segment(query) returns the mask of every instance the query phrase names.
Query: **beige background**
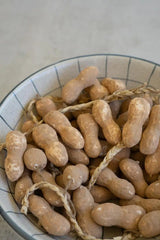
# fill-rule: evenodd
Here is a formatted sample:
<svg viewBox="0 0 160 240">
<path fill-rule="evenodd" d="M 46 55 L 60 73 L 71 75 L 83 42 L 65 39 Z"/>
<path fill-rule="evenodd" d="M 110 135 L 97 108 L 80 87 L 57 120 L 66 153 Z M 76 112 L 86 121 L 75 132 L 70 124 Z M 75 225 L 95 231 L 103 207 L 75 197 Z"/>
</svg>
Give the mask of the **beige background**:
<svg viewBox="0 0 160 240">
<path fill-rule="evenodd" d="M 160 63 L 160 19 L 159 15 L 160 7 L 160 0 L 78 0 L 0 0 L 0 100 L 17 84 L 30 74 L 42 67 L 65 58 L 72 57 L 79 55 L 97 53 L 113 53 L 126 54 L 144 58 Z M 5 240 L 18 240 L 22 239 L 11 229 L 5 221 L 0 218 L 0 239 Z"/>
</svg>

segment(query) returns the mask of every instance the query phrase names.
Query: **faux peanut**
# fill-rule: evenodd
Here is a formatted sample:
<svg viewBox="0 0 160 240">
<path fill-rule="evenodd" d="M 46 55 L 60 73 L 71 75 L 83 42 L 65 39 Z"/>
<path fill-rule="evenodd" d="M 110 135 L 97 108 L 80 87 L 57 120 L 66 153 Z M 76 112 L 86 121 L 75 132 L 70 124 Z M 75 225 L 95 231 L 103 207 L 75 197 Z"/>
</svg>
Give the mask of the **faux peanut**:
<svg viewBox="0 0 160 240">
<path fill-rule="evenodd" d="M 151 239 L 149 238 L 154 237 L 160 234 L 160 210 L 156 210 L 158 211 L 153 211 L 146 214 L 140 219 L 138 226 L 140 232 L 142 236 Z"/>
<path fill-rule="evenodd" d="M 100 142 L 98 138 L 98 129 L 99 129 L 98 125 L 95 121 L 93 117 L 90 113 L 85 113 L 87 114 L 80 114 L 77 119 L 77 122 L 80 129 L 83 135 L 85 141 L 84 145 L 84 149 L 86 153 L 89 157 L 94 158 L 98 157 L 101 151 L 101 146 Z"/>
<path fill-rule="evenodd" d="M 112 203 L 106 203 L 102 204 L 97 205 L 99 206 L 94 207 L 91 213 L 93 220 L 98 224 L 102 226 L 109 227 L 113 226 L 117 226 L 123 228 L 127 230 L 137 230 L 139 219 L 145 214 L 145 210 L 141 207 L 136 205 L 120 206 L 117 205 Z"/>
<path fill-rule="evenodd" d="M 145 191 L 148 185 L 144 179 L 143 172 L 138 162 L 128 158 L 124 158 L 126 159 L 121 160 L 119 166 L 121 170 L 128 180 L 134 185 L 136 193 L 140 196 L 143 197 L 145 196 Z"/>
<path fill-rule="evenodd" d="M 36 101 L 36 109 L 38 113 L 41 117 L 44 117 L 49 111 L 53 111 L 56 110 L 56 106 L 54 102 L 48 97 L 46 96 L 47 97 L 42 97 L 42 98 Z"/>
<path fill-rule="evenodd" d="M 24 197 L 27 189 L 31 187 L 33 184 L 31 178 L 30 179 L 29 175 L 24 175 L 26 176 L 22 176 L 17 182 L 15 186 L 15 199 L 18 204 L 22 204 L 22 200 Z"/>
<path fill-rule="evenodd" d="M 68 166 L 64 169 L 63 176 L 63 182 L 67 188 L 67 189 L 72 190 L 74 190 L 80 187 L 81 184 L 86 182 L 88 180 L 89 174 L 88 168 L 84 165 L 82 164 L 78 164 L 74 166 L 72 165 Z"/>
<path fill-rule="evenodd" d="M 108 89 L 110 94 L 112 94 L 114 92 L 118 90 L 122 90 L 126 89 L 126 86 L 124 81 L 110 78 L 104 78 L 101 83 L 102 83 L 102 85 Z"/>
<path fill-rule="evenodd" d="M 84 233 L 91 235 L 97 238 L 101 238 L 102 236 L 102 227 L 95 223 L 91 217 L 91 210 L 93 209 L 95 202 L 94 204 L 94 200 L 91 194 L 87 188 L 83 186 L 80 186 L 78 189 L 73 192 L 73 201 L 77 214 L 77 219 L 78 223 L 82 229 Z"/>
<path fill-rule="evenodd" d="M 92 113 L 94 118 L 96 121 L 101 127 L 103 131 L 103 133 L 106 139 L 109 143 L 114 145 L 121 141 L 121 131 L 119 127 L 115 122 L 112 117 L 111 109 L 110 108 L 108 103 L 103 100 L 97 100 L 93 105 L 92 109 Z"/>
<path fill-rule="evenodd" d="M 42 124 L 37 126 L 33 129 L 32 136 L 36 144 L 41 148 L 45 150 L 45 153 L 49 161 L 51 161 L 54 165 L 59 167 L 61 166 L 65 166 L 68 161 L 68 155 L 66 150 L 63 144 L 58 141 L 58 138 L 56 133 L 54 129 L 47 124 Z"/>
<path fill-rule="evenodd" d="M 28 120 L 24 122 L 21 128 L 22 133 L 24 133 L 30 131 L 32 129 L 34 129 L 32 128 L 36 125 L 35 124 L 32 120 Z M 33 141 L 32 137 L 32 133 L 30 133 L 26 135 L 27 143 L 32 143 Z"/>
<path fill-rule="evenodd" d="M 5 159 L 5 164 L 4 162 L 5 167 L 5 171 L 9 180 L 12 182 L 16 181 L 20 178 L 23 173 L 24 170 L 23 155 L 26 149 L 27 145 L 25 135 L 18 131 L 12 131 L 8 133 L 6 137 L 6 142 L 7 156 Z"/>
<path fill-rule="evenodd" d="M 71 123 L 69 121 L 64 114 L 58 111 L 50 111 L 49 113 L 45 115 L 44 120 L 44 121 L 56 130 L 60 135 L 64 143 L 68 146 L 75 149 L 82 149 L 84 146 L 84 140 L 80 132 L 76 128 L 72 127 Z"/>
<path fill-rule="evenodd" d="M 49 203 L 54 206 L 58 207 L 63 206 L 63 204 L 61 200 L 57 194 L 53 191 L 47 188 L 43 188 L 41 189 L 44 197 L 47 201 Z M 33 172 L 32 177 L 33 182 L 36 183 L 41 182 L 39 181 L 44 181 L 49 182 L 49 183 L 57 186 L 57 185 L 53 176 L 53 175 L 45 170 L 43 170 L 39 172 Z M 63 188 L 62 188 L 58 186 L 62 192 L 64 192 Z"/>
<path fill-rule="evenodd" d="M 48 233 L 51 234 L 55 235 L 60 236 L 66 235 L 70 230 L 70 224 L 68 220 L 63 216 L 52 209 L 45 199 L 44 199 L 41 197 L 35 195 L 31 195 L 29 198 L 29 209 L 32 214 L 38 218 L 39 222 Z"/>
<path fill-rule="evenodd" d="M 158 199 L 146 199 L 141 197 L 137 195 L 136 195 L 130 200 L 120 200 L 120 205 L 124 206 L 129 205 L 138 205 L 145 209 L 146 212 L 148 212 L 156 210 L 160 210 L 160 200 Z"/>
<path fill-rule="evenodd" d="M 42 150 L 37 148 L 30 148 L 26 150 L 24 154 L 24 161 L 25 165 L 28 169 L 33 171 L 37 171 L 41 170 L 45 168 L 47 164 L 47 160 L 46 156 Z"/>
<path fill-rule="evenodd" d="M 123 128 L 122 133 L 122 139 L 125 146 L 129 148 L 134 146 L 139 143 L 140 140 L 142 135 L 142 128 L 149 115 L 151 106 L 150 105 L 148 101 L 143 98 L 137 97 L 133 99 L 132 99 L 129 106 L 128 113 L 128 119 Z"/>
<path fill-rule="evenodd" d="M 158 146 L 160 137 L 160 105 L 154 105 L 151 110 L 151 114 L 150 115 L 148 124 L 145 130 L 144 130 L 140 144 L 140 150 L 143 154 L 148 155 L 153 154 L 156 150 Z"/>
<path fill-rule="evenodd" d="M 147 173 L 151 176 L 159 173 L 160 171 L 160 140 L 158 146 L 156 150 L 153 154 L 149 155 L 146 156 L 145 161 L 145 169 Z"/>
<path fill-rule="evenodd" d="M 91 188 L 90 193 L 91 193 L 93 197 L 95 202 L 98 203 L 103 203 L 107 201 L 115 198 L 113 194 L 107 189 L 104 187 L 96 185 L 95 185 Z"/>
<path fill-rule="evenodd" d="M 68 154 L 69 160 L 72 164 L 77 164 L 82 163 L 80 164 L 88 165 L 89 163 L 89 159 L 85 152 L 83 150 L 79 149 L 74 149 L 67 147 L 66 148 Z"/>
<path fill-rule="evenodd" d="M 90 93 L 91 100 L 95 100 L 103 98 L 105 96 L 109 95 L 109 92 L 107 88 L 100 84 L 102 83 L 98 82 L 100 81 L 96 79 L 95 84 L 91 87 L 90 88 L 89 95 Z"/>
<path fill-rule="evenodd" d="M 145 194 L 147 198 L 151 198 L 160 199 L 160 180 L 158 180 L 154 182 L 149 185 L 146 189 Z"/>
<path fill-rule="evenodd" d="M 100 174 L 96 182 L 98 185 L 103 186 L 107 188 L 116 196 L 121 199 L 132 199 L 135 194 L 135 189 L 133 185 L 131 183 L 124 179 L 122 179 L 116 176 L 113 172 L 113 171 L 106 167 Z M 90 172 L 93 173 L 93 170 Z"/>
<path fill-rule="evenodd" d="M 95 82 L 97 78 L 98 74 L 99 73 L 97 68 L 93 66 L 90 66 L 81 71 L 81 72 L 76 78 L 71 80 L 67 83 L 65 85 L 62 90 L 62 99 L 68 104 L 70 104 L 74 102 L 79 96 L 83 89 L 84 89 L 93 85 L 94 85 Z"/>
</svg>

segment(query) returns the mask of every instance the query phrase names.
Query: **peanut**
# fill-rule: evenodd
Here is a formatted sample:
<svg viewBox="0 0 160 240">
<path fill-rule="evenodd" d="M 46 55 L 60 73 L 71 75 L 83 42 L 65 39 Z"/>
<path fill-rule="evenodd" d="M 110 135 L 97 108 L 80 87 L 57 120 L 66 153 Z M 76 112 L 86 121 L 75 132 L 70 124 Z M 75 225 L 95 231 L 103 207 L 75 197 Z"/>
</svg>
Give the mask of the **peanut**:
<svg viewBox="0 0 160 240">
<path fill-rule="evenodd" d="M 25 136 L 20 132 L 18 131 L 12 131 L 8 133 L 6 137 L 6 142 L 7 156 L 5 159 L 5 171 L 9 180 L 12 182 L 16 181 L 20 178 L 23 173 L 24 169 L 23 158 L 24 151 L 26 150 L 27 144 Z"/>
<path fill-rule="evenodd" d="M 38 170 L 37 171 L 41 170 L 45 168 L 47 164 L 47 160 L 46 156 L 43 151 L 37 148 L 29 148 L 29 149 L 25 151 L 24 156 L 24 162 L 26 167 L 30 170 L 34 171 Z"/>
<path fill-rule="evenodd" d="M 94 85 L 95 82 L 98 74 L 98 70 L 96 67 L 92 66 L 85 68 L 76 78 L 71 80 L 67 83 L 65 85 L 62 90 L 62 99 L 68 104 L 70 104 L 74 102 L 79 96 L 83 89 L 84 89 L 90 86 Z"/>
<path fill-rule="evenodd" d="M 119 166 L 121 170 L 128 180 L 134 185 L 136 193 L 140 196 L 143 197 L 145 196 L 145 191 L 148 185 L 145 181 L 144 179 L 143 172 L 140 166 L 139 167 L 139 163 L 131 159 L 127 158 L 122 160 L 121 161 L 119 165 Z"/>
<path fill-rule="evenodd" d="M 103 203 L 107 201 L 115 198 L 113 194 L 107 189 L 103 187 L 96 185 L 95 185 L 91 188 L 90 193 L 91 193 L 93 197 L 95 202 L 98 203 Z"/>
<path fill-rule="evenodd" d="M 134 146 L 139 143 L 140 140 L 142 135 L 142 128 L 149 115 L 150 111 L 150 105 L 147 100 L 146 100 L 143 98 L 137 97 L 132 100 L 131 100 L 128 111 L 128 119 L 123 128 L 122 135 L 122 139 L 124 144 L 129 148 Z"/>
<path fill-rule="evenodd" d="M 53 210 L 47 202 L 47 201 L 40 197 L 35 195 L 31 195 L 29 198 L 29 209 L 31 213 L 39 219 L 39 222 L 48 233 L 51 234 L 59 236 L 62 236 L 66 234 L 70 231 L 70 224 L 68 220 L 65 217 Z"/>
<path fill-rule="evenodd" d="M 49 111 L 53 111 L 56 110 L 56 106 L 54 102 L 48 97 L 46 97 L 48 96 L 44 97 L 36 101 L 36 109 L 38 113 L 41 117 L 44 117 Z"/>
<path fill-rule="evenodd" d="M 93 104 L 92 111 L 93 116 L 96 121 L 101 127 L 103 131 L 103 133 L 106 139 L 109 143 L 114 145 L 121 141 L 121 131 L 119 127 L 115 122 L 112 117 L 111 109 L 110 108 L 108 104 L 108 103 L 103 100 L 98 100 Z"/>
<path fill-rule="evenodd" d="M 58 141 L 58 138 L 56 133 L 54 129 L 47 124 L 42 124 L 37 126 L 33 129 L 32 136 L 36 144 L 41 148 L 45 150 L 45 153 L 49 161 L 51 161 L 54 165 L 59 167 L 61 166 L 65 166 L 68 161 L 68 155 L 66 150 L 63 144 Z"/>
<path fill-rule="evenodd" d="M 154 182 L 149 185 L 146 189 L 145 194 L 147 198 L 151 198 L 160 199 L 160 180 L 158 180 Z"/>
<path fill-rule="evenodd" d="M 124 81 L 110 78 L 104 78 L 101 83 L 102 83 L 102 85 L 108 89 L 110 94 L 112 94 L 114 92 L 118 90 L 122 90 L 126 89 L 126 86 Z"/>
<path fill-rule="evenodd" d="M 94 205 L 94 200 L 91 194 L 87 188 L 83 186 L 80 186 L 78 189 L 73 192 L 73 201 L 77 214 L 77 219 L 78 223 L 82 229 L 84 233 L 91 235 L 97 238 L 101 238 L 102 236 L 102 227 L 98 225 L 92 220 L 91 215 L 91 210 L 93 209 Z"/>
<path fill-rule="evenodd" d="M 82 150 L 78 149 L 74 149 L 67 147 L 66 148 L 68 154 L 69 160 L 72 164 L 77 164 L 82 163 L 80 164 L 88 165 L 89 163 L 89 159 L 85 152 Z"/>
<path fill-rule="evenodd" d="M 85 141 L 84 145 L 84 149 L 88 156 L 92 158 L 94 158 L 98 157 L 101 151 L 101 146 L 100 142 L 98 138 L 98 130 L 99 128 L 93 117 L 90 113 L 85 113 L 87 114 L 80 114 L 77 119 L 77 122 L 80 129 L 83 135 Z"/>
<path fill-rule="evenodd" d="M 15 186 L 15 199 L 18 204 L 21 204 L 22 202 L 22 200 L 24 197 L 27 189 L 33 185 L 32 181 L 28 174 L 26 175 L 21 177 L 17 182 Z"/>
<path fill-rule="evenodd" d="M 119 206 L 115 204 L 111 203 L 106 203 L 102 204 L 97 205 L 99 206 L 94 207 L 91 213 L 91 215 L 94 221 L 98 224 L 102 226 L 108 227 L 113 226 L 117 226 L 123 228 L 127 230 L 137 230 L 139 219 L 145 214 L 145 210 L 141 207 L 136 205 L 123 206 Z"/>
<path fill-rule="evenodd" d="M 64 169 L 63 176 L 63 182 L 67 188 L 67 189 L 72 190 L 74 190 L 80 187 L 81 184 L 86 182 L 88 180 L 89 174 L 88 168 L 84 165 L 82 164 L 78 164 L 74 166 L 72 165 L 68 166 Z"/>
<path fill-rule="evenodd" d="M 108 89 L 106 88 L 102 85 L 101 84 L 99 81 L 99 80 L 96 79 L 95 84 L 91 87 L 90 88 L 89 95 L 90 93 L 91 100 L 95 100 L 103 98 L 105 96 L 109 95 Z"/>
<path fill-rule="evenodd" d="M 76 128 L 72 127 L 71 123 L 69 121 L 65 116 L 65 115 L 58 111 L 50 111 L 49 113 L 45 115 L 44 120 L 44 121 L 56 130 L 60 135 L 64 143 L 68 146 L 75 149 L 82 149 L 84 146 L 84 140 L 81 134 Z"/>
</svg>

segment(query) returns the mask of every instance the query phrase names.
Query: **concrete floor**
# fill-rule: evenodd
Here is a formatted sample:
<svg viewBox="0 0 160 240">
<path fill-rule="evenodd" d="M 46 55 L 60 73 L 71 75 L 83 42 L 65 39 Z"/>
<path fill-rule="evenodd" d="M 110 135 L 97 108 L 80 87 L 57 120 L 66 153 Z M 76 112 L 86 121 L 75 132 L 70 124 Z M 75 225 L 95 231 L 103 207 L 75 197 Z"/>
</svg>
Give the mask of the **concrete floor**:
<svg viewBox="0 0 160 240">
<path fill-rule="evenodd" d="M 160 19 L 159 15 L 160 7 L 160 0 L 133 0 L 78 0 L 15 0 L 0 0 L 0 100 L 17 84 L 26 77 L 40 68 L 62 59 L 79 55 L 97 53 L 115 53 L 131 55 L 148 59 L 160 63 Z M 11 229 L 5 221 L 0 218 L 0 240 L 18 240 L 22 239 Z"/>
</svg>

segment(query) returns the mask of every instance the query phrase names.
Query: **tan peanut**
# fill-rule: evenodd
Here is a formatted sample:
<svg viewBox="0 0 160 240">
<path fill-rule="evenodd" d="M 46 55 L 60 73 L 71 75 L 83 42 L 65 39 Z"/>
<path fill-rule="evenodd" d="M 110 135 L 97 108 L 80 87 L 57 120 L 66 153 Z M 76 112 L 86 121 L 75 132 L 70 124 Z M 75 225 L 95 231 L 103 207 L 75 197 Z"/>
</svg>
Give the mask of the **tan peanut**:
<svg viewBox="0 0 160 240">
<path fill-rule="evenodd" d="M 114 145 L 121 141 L 121 131 L 119 127 L 115 122 L 113 119 L 112 115 L 111 110 L 108 103 L 103 100 L 97 100 L 93 105 L 92 109 L 92 113 L 94 118 L 96 121 L 101 127 L 103 131 L 103 133 L 106 139 L 109 143 Z"/>
<path fill-rule="evenodd" d="M 67 189 L 72 190 L 74 190 L 80 187 L 81 184 L 86 182 L 88 180 L 89 174 L 88 168 L 83 164 L 79 164 L 75 165 L 71 165 L 66 167 L 63 172 L 63 182 L 67 188 Z"/>
<path fill-rule="evenodd" d="M 100 140 L 101 148 L 101 153 L 100 151 L 99 157 L 103 157 L 106 156 L 107 152 L 110 150 L 111 146 L 106 140 Z"/>
<path fill-rule="evenodd" d="M 79 96 L 83 89 L 84 89 L 90 86 L 94 85 L 95 82 L 97 78 L 99 72 L 97 68 L 93 66 L 90 66 L 81 71 L 81 72 L 76 78 L 71 80 L 67 83 L 65 85 L 62 90 L 62 99 L 68 104 L 70 104 L 74 102 Z"/>
<path fill-rule="evenodd" d="M 109 92 L 107 88 L 106 88 L 102 85 L 101 84 L 99 81 L 99 80 L 96 79 L 95 83 L 92 87 L 91 85 L 89 92 L 91 100 L 95 100 L 103 98 L 105 96 L 109 95 Z"/>
<path fill-rule="evenodd" d="M 95 185 L 91 188 L 90 193 L 91 193 L 93 197 L 95 202 L 98 203 L 103 203 L 107 201 L 115 198 L 113 194 L 107 189 L 104 187 L 96 185 Z"/>
<path fill-rule="evenodd" d="M 148 212 L 156 210 L 160 210 L 160 200 L 158 199 L 146 199 L 141 197 L 137 195 L 136 195 L 130 200 L 120 200 L 119 204 L 123 206 L 130 205 L 138 205 L 145 209 L 146 212 Z"/>
<path fill-rule="evenodd" d="M 116 120 L 116 122 L 119 126 L 121 128 L 121 130 L 127 121 L 128 119 L 128 110 L 127 112 L 121 113 Z"/>
<path fill-rule="evenodd" d="M 144 237 L 150 239 L 152 237 L 154 237 L 160 234 L 160 210 L 156 210 L 158 211 L 153 211 L 146 214 L 140 219 L 138 226 L 140 234 Z"/>
<path fill-rule="evenodd" d="M 149 155 L 146 156 L 145 161 L 145 169 L 147 173 L 151 176 L 159 173 L 160 171 L 160 140 L 158 146 L 156 150 L 153 154 Z"/>
<path fill-rule="evenodd" d="M 86 153 L 89 157 L 94 158 L 98 157 L 101 151 L 101 146 L 100 142 L 98 138 L 98 129 L 99 129 L 98 125 L 95 121 L 92 115 L 93 114 L 87 113 L 85 114 L 80 114 L 77 119 L 77 122 L 80 129 L 83 135 L 85 141 L 84 145 L 84 149 Z"/>
<path fill-rule="evenodd" d="M 63 216 L 57 212 L 52 209 L 46 200 L 41 197 L 35 195 L 31 195 L 29 198 L 29 209 L 32 214 L 38 218 L 39 222 L 48 233 L 51 234 L 55 235 L 60 236 L 66 235 L 70 230 L 70 224 L 68 220 Z"/>
<path fill-rule="evenodd" d="M 33 171 L 37 171 L 41 170 L 45 168 L 47 164 L 47 158 L 43 151 L 41 149 L 35 148 L 30 148 L 26 150 L 24 154 L 24 161 L 25 165 L 28 169 Z"/>
<path fill-rule="evenodd" d="M 47 97 L 42 97 L 42 98 L 36 101 L 36 109 L 38 113 L 41 117 L 44 117 L 49 111 L 53 111 L 56 110 L 56 106 L 55 103 L 50 99 L 52 98 L 45 96 Z"/>
<path fill-rule="evenodd" d="M 26 175 L 22 176 L 17 182 L 15 186 L 15 199 L 18 204 L 22 204 L 22 200 L 24 197 L 27 189 L 31 187 L 33 184 L 31 179 L 27 173 Z"/>
<path fill-rule="evenodd" d="M 141 207 L 136 205 L 120 206 L 117 205 L 113 203 L 106 203 L 102 204 L 97 205 L 99 206 L 94 207 L 91 213 L 93 220 L 98 224 L 102 226 L 109 227 L 113 226 L 117 226 L 123 228 L 127 230 L 137 230 L 138 224 L 138 223 L 141 218 L 145 213 L 145 210 Z"/>
<path fill-rule="evenodd" d="M 56 130 L 60 135 L 64 143 L 68 146 L 75 149 L 82 149 L 84 146 L 84 140 L 80 132 L 76 128 L 72 127 L 71 123 L 69 121 L 64 114 L 58 111 L 50 111 L 49 113 L 45 115 L 44 120 L 44 121 Z"/>
<path fill-rule="evenodd" d="M 36 125 L 35 124 L 32 120 L 28 120 L 24 122 L 21 128 L 22 133 L 24 133 L 28 132 L 32 129 L 34 129 L 32 128 Z M 32 143 L 33 142 L 32 133 L 30 133 L 26 135 L 27 143 Z"/>
<path fill-rule="evenodd" d="M 125 146 L 129 148 L 134 146 L 139 143 L 140 140 L 142 135 L 142 128 L 149 115 L 151 106 L 150 105 L 148 101 L 143 98 L 137 97 L 132 100 L 131 100 L 128 111 L 128 119 L 123 128 L 122 133 L 122 139 Z"/>
<path fill-rule="evenodd" d="M 91 210 L 93 209 L 95 202 L 94 204 L 94 200 L 91 194 L 87 188 L 83 186 L 80 186 L 78 189 L 73 192 L 73 201 L 77 214 L 77 219 L 78 223 L 82 229 L 84 233 L 91 235 L 97 238 L 101 238 L 102 236 L 102 227 L 95 223 L 91 217 Z"/>
<path fill-rule="evenodd" d="M 154 182 L 149 185 L 146 189 L 145 194 L 147 198 L 151 198 L 160 199 L 160 180 L 158 180 Z"/>
<path fill-rule="evenodd" d="M 140 196 L 143 197 L 145 196 L 145 191 L 148 186 L 148 185 L 144 179 L 143 172 L 140 166 L 139 167 L 139 162 L 133 160 L 128 158 L 124 158 L 126 159 L 121 160 L 119 166 L 121 170 L 127 179 L 134 185 L 136 193 Z"/>
<path fill-rule="evenodd" d="M 42 124 L 37 126 L 33 129 L 32 136 L 36 144 L 41 148 L 45 150 L 45 153 L 49 161 L 51 161 L 54 165 L 59 167 L 61 166 L 65 166 L 68 161 L 68 155 L 66 150 L 63 144 L 58 141 L 58 138 L 56 133 L 54 129 L 47 124 Z"/>
<path fill-rule="evenodd" d="M 133 185 L 131 183 L 124 179 L 122 179 L 116 176 L 113 172 L 113 171 L 106 167 L 100 174 L 96 182 L 97 185 L 103 186 L 107 188 L 117 197 L 121 199 L 132 199 L 135 194 L 135 189 Z M 93 173 L 94 169 L 90 171 Z"/>
<path fill-rule="evenodd" d="M 124 100 L 121 105 L 120 110 L 120 114 L 121 114 L 128 111 L 129 105 L 131 101 L 131 99 L 129 98 L 125 100 Z"/>
<path fill-rule="evenodd" d="M 68 154 L 69 160 L 72 164 L 77 164 L 82 163 L 80 164 L 88 165 L 89 163 L 89 159 L 85 152 L 83 150 L 79 149 L 74 149 L 67 147 L 66 148 Z"/>
<path fill-rule="evenodd" d="M 110 94 L 112 94 L 114 92 L 118 90 L 122 90 L 126 89 L 126 86 L 124 81 L 110 78 L 104 78 L 101 83 L 102 83 L 102 85 L 108 89 Z"/>
<path fill-rule="evenodd" d="M 145 181 L 149 184 L 150 184 L 158 180 L 159 174 L 152 175 L 152 176 L 148 174 L 145 170 L 146 169 L 143 169 L 143 173 Z"/>
<path fill-rule="evenodd" d="M 43 170 L 39 172 L 33 172 L 32 175 L 32 179 L 34 183 L 37 183 L 43 181 L 49 182 L 49 183 L 57 186 L 57 184 L 56 183 L 53 175 L 45 170 Z M 56 192 L 53 191 L 47 188 L 43 188 L 41 189 L 44 197 L 47 201 L 49 203 L 54 206 L 58 207 L 63 206 L 63 204 L 60 198 L 56 193 Z M 62 188 L 58 186 L 62 192 L 64 192 L 63 188 Z"/>
<path fill-rule="evenodd" d="M 140 144 L 140 150 L 143 154 L 148 155 L 153 154 L 156 150 L 158 146 L 160 138 L 160 105 L 154 105 L 151 110 L 151 114 L 150 115 L 148 124 L 143 133 L 142 138 Z"/>
<path fill-rule="evenodd" d="M 27 142 L 25 136 L 20 132 L 15 130 L 8 133 L 6 137 L 6 142 L 7 156 L 5 159 L 4 166 L 5 164 L 5 171 L 8 178 L 11 182 L 17 181 L 21 176 L 22 175 L 24 170 L 23 155 L 25 151 L 27 146 Z"/>
</svg>

